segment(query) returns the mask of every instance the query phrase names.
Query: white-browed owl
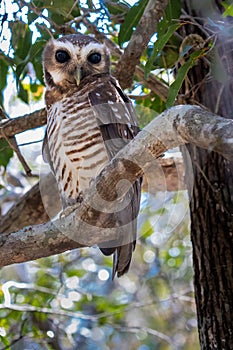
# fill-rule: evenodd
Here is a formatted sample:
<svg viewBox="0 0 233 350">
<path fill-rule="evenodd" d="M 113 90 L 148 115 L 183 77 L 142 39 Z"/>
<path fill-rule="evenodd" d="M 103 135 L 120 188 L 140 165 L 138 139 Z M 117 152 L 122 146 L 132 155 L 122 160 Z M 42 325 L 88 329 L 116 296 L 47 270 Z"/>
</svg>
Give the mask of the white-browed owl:
<svg viewBox="0 0 233 350">
<path fill-rule="evenodd" d="M 75 34 L 49 40 L 43 52 L 43 65 L 46 88 L 45 98 L 47 111 L 47 130 L 44 142 L 43 151 L 44 159 L 48 162 L 55 176 L 64 209 L 80 200 L 80 196 L 89 186 L 91 181 L 117 153 L 123 147 L 137 134 L 139 130 L 134 110 L 130 100 L 121 89 L 118 83 L 110 74 L 110 57 L 107 47 L 92 37 L 80 34 Z M 129 238 L 127 244 L 121 245 L 119 240 L 114 246 L 100 248 L 105 255 L 114 254 L 113 278 L 116 272 L 119 277 L 128 271 L 133 251 L 135 247 L 137 226 L 136 221 L 140 203 L 141 180 L 137 180 L 125 196 L 129 199 L 126 207 L 115 213 L 115 221 L 120 230 L 121 226 L 127 225 Z"/>
</svg>

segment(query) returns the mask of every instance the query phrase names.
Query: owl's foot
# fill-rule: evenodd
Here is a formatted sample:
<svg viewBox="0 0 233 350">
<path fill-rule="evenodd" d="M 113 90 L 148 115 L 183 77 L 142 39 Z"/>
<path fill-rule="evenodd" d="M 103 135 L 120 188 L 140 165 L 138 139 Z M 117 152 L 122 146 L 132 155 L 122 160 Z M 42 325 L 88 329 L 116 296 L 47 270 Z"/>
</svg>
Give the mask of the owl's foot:
<svg viewBox="0 0 233 350">
<path fill-rule="evenodd" d="M 78 202 L 76 203 L 82 203 L 83 199 L 83 193 L 84 192 L 80 191 L 76 201 Z"/>
<path fill-rule="evenodd" d="M 60 212 L 59 217 L 61 219 L 68 216 L 77 209 L 80 205 L 80 203 L 75 203 L 74 205 L 70 206 L 67 207 Z"/>
<path fill-rule="evenodd" d="M 78 208 L 79 208 L 79 207 L 83 200 L 83 194 L 84 193 L 80 192 L 78 198 L 77 196 L 77 200 L 73 203 L 73 200 L 72 203 L 61 212 L 59 216 L 60 218 L 61 219 L 69 215 L 73 212 Z"/>
</svg>

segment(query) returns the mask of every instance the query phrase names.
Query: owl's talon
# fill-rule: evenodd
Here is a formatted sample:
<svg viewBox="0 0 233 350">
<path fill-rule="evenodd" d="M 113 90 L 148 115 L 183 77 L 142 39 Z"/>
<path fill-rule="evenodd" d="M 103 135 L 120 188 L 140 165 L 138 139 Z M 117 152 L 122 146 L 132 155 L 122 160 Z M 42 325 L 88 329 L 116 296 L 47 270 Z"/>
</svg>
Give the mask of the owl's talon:
<svg viewBox="0 0 233 350">
<path fill-rule="evenodd" d="M 79 204 L 83 202 L 83 197 L 84 199 L 83 194 L 83 193 L 84 192 L 80 191 L 78 196 L 77 199 L 77 204 Z"/>
<path fill-rule="evenodd" d="M 63 210 L 62 211 L 59 215 L 60 220 L 61 219 L 68 216 L 73 212 L 80 206 L 80 202 L 76 202 L 78 203 L 73 204 L 75 205 L 69 206 Z"/>
</svg>

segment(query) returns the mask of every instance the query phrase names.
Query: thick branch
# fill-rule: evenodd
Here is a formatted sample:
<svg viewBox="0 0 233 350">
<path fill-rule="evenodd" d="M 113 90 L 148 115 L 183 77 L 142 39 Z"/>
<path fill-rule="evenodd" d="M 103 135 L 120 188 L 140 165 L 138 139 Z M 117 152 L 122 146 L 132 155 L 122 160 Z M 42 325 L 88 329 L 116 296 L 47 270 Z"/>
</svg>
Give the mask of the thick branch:
<svg viewBox="0 0 233 350">
<path fill-rule="evenodd" d="M 47 116 L 45 108 L 23 116 L 22 116 L 15 118 L 4 120 L 0 122 L 0 139 L 3 138 L 7 138 L 12 137 L 17 134 L 25 131 L 45 125 L 47 121 Z"/>
<path fill-rule="evenodd" d="M 41 197 L 39 184 L 36 184 L 25 194 L 21 197 L 19 201 L 0 219 L 0 234 L 4 232 L 7 233 L 18 230 L 26 226 L 39 224 L 48 221 L 49 217 L 44 208 L 43 202 Z M 51 176 L 48 176 L 47 179 L 48 198 L 50 198 L 49 190 L 54 188 L 52 182 Z M 54 194 L 53 196 L 50 197 L 54 198 Z M 53 203 L 49 203 L 50 205 Z"/>
<path fill-rule="evenodd" d="M 7 265 L 18 262 L 22 262 L 62 252 L 69 249 L 97 244 L 116 239 L 117 230 L 113 228 L 102 228 L 112 224 L 111 215 L 103 214 L 104 210 L 112 211 L 120 201 L 116 201 L 116 187 L 119 183 L 119 179 L 128 179 L 120 188 L 121 196 L 129 189 L 129 181 L 132 183 L 150 169 L 156 158 L 168 149 L 187 143 L 192 143 L 200 147 L 223 154 L 227 159 L 232 159 L 233 141 L 233 121 L 222 118 L 200 108 L 186 105 L 174 107 L 166 111 L 156 118 L 146 127 L 112 160 L 95 180 L 76 211 L 61 220 L 51 223 L 28 227 L 14 233 L 0 235 L 1 259 L 1 266 Z M 98 204 L 101 205 L 102 212 L 96 210 Z M 124 226 L 120 229 L 124 232 Z M 104 200 L 103 204 L 100 198 Z"/>
<path fill-rule="evenodd" d="M 54 215 L 61 210 L 59 198 L 55 199 L 56 191 L 55 179 L 52 179 L 52 174 L 48 174 L 44 181 L 45 182 L 47 198 L 46 199 L 44 194 L 41 196 L 39 183 L 37 184 L 21 197 L 18 200 L 0 220 L 0 234 L 5 232 L 6 233 L 17 231 L 26 226 L 41 224 L 47 222 L 49 218 L 45 208 L 53 206 L 54 211 Z M 169 158 L 159 158 L 157 167 L 153 168 L 151 172 L 147 172 L 147 176 L 143 183 L 143 188 L 153 194 L 157 193 L 159 191 L 172 191 L 185 190 L 186 186 L 184 180 L 184 168 L 183 159 L 180 157 L 176 158 L 173 157 Z M 156 182 L 152 181 L 156 177 Z M 57 207 L 55 207 L 54 203 L 57 203 Z M 147 185 L 149 181 L 150 186 Z"/>
<path fill-rule="evenodd" d="M 119 82 L 123 89 L 131 86 L 136 66 L 140 63 L 140 58 L 150 39 L 152 35 L 156 32 L 157 26 L 162 14 L 166 7 L 168 2 L 167 0 L 162 1 L 160 0 L 149 0 L 149 1 L 135 31 L 134 32 L 127 47 L 124 52 L 119 61 L 116 68 L 115 75 L 118 78 Z"/>
</svg>

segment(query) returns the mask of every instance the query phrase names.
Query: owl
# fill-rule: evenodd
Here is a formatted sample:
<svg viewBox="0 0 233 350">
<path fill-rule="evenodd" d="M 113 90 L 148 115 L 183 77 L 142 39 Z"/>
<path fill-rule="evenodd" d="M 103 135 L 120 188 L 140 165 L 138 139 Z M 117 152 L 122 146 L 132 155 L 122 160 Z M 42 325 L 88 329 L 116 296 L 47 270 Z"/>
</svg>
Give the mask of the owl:
<svg viewBox="0 0 233 350">
<path fill-rule="evenodd" d="M 92 179 L 96 177 L 104 167 L 129 141 L 135 137 L 139 130 L 134 109 L 130 100 L 125 94 L 114 77 L 110 73 L 110 56 L 107 47 L 89 35 L 73 34 L 56 39 L 52 39 L 47 43 L 43 52 L 43 68 L 46 87 L 45 99 L 47 112 L 47 128 L 43 145 L 43 158 L 50 166 L 55 176 L 62 204 L 64 209 L 82 199 L 82 195 L 88 188 Z M 140 204 L 141 178 L 133 184 L 125 196 L 127 204 L 124 208 L 114 213 L 116 226 L 121 230 L 122 225 L 127 225 L 129 240 L 117 240 L 114 245 L 99 247 L 105 256 L 113 254 L 113 277 L 117 273 L 118 278 L 128 271 L 136 242 L 137 219 Z"/>
</svg>

